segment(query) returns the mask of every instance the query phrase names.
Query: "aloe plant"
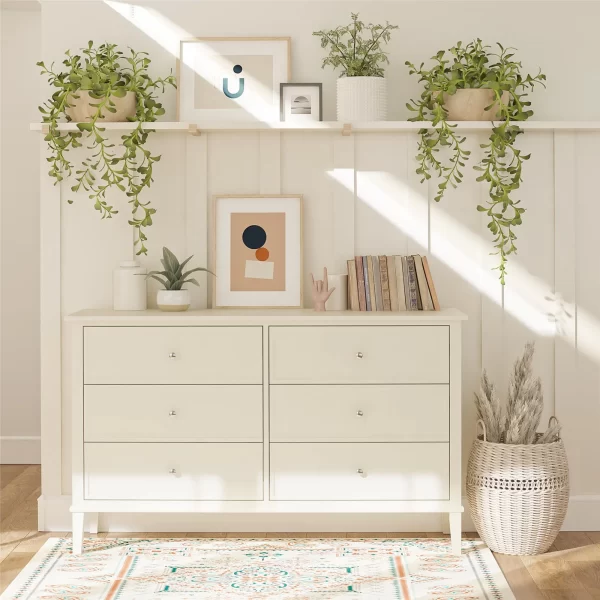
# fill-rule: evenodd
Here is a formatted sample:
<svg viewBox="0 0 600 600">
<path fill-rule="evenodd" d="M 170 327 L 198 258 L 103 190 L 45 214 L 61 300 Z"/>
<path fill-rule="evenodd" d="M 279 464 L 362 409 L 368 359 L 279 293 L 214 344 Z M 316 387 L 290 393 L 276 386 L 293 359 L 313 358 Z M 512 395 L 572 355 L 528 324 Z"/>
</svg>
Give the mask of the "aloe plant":
<svg viewBox="0 0 600 600">
<path fill-rule="evenodd" d="M 160 282 L 166 290 L 176 291 L 181 290 L 184 284 L 191 283 L 197 286 L 200 285 L 196 279 L 188 277 L 193 273 L 200 271 L 214 274 L 206 268 L 197 267 L 184 272 L 184 267 L 193 257 L 193 255 L 189 257 L 180 263 L 174 254 L 167 248 L 163 246 L 163 257 L 161 261 L 164 270 L 160 271 L 151 271 L 146 275 L 146 279 L 151 278 Z"/>
</svg>

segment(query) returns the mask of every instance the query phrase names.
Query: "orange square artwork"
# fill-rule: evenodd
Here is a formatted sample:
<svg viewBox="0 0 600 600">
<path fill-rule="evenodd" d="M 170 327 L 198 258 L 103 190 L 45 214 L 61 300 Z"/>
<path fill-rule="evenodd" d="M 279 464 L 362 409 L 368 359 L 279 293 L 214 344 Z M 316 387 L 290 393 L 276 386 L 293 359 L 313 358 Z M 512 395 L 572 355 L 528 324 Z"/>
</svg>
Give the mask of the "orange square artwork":
<svg viewBox="0 0 600 600">
<path fill-rule="evenodd" d="M 232 213 L 230 224 L 231 231 L 230 272 L 230 291 L 251 291 L 255 292 L 272 291 L 286 291 L 286 234 L 285 230 L 286 220 L 286 214 L 282 212 L 272 213 Z"/>
</svg>

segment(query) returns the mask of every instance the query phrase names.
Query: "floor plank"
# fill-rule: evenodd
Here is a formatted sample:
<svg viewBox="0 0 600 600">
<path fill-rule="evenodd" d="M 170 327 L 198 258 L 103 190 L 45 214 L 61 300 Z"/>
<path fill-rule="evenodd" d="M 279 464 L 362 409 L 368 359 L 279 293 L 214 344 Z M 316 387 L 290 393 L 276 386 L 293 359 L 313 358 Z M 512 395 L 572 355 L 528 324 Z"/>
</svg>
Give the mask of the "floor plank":
<svg viewBox="0 0 600 600">
<path fill-rule="evenodd" d="M 568 561 L 560 559 L 549 558 L 542 560 L 532 557 L 522 557 L 522 560 L 540 590 L 574 590 L 583 589 L 583 586 L 576 576 Z"/>
<path fill-rule="evenodd" d="M 26 465 L 2 465 L 2 468 L 0 472 L 0 489 L 2 489 L 6 486 L 21 473 L 23 472 Z"/>
<path fill-rule="evenodd" d="M 545 600 L 544 594 L 540 591 L 531 575 L 523 563 L 520 557 L 516 556 L 494 553 L 494 555 L 510 586 L 517 600 Z"/>
<path fill-rule="evenodd" d="M 24 552 L 19 552 L 13 551 L 7 558 L 0 563 L 0 593 L 2 593 L 19 573 L 28 563 L 35 554 L 36 553 Z"/>
</svg>

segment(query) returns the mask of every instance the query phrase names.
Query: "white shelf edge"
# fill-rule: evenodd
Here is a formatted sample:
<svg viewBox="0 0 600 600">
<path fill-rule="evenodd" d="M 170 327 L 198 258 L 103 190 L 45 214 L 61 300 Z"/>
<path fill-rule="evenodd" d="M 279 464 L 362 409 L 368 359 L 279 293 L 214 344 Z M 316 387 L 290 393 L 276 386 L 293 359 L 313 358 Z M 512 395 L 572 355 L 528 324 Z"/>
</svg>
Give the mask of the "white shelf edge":
<svg viewBox="0 0 600 600">
<path fill-rule="evenodd" d="M 267 130 L 282 131 L 343 131 L 345 123 L 336 121 L 325 121 L 308 124 L 296 124 L 281 122 L 249 122 L 240 122 L 205 123 L 167 122 L 143 123 L 144 128 L 168 132 L 191 132 L 196 127 L 199 132 L 240 131 L 263 131 Z M 380 121 L 378 122 L 356 122 L 351 124 L 351 132 L 391 132 L 414 131 L 424 128 L 434 128 L 430 122 L 389 121 Z M 600 131 L 600 121 L 529 121 L 518 124 L 523 130 L 567 130 Z M 456 123 L 458 130 L 462 131 L 491 129 L 493 123 L 465 121 Z M 101 125 L 108 131 L 130 131 L 136 127 L 138 123 L 124 122 L 116 123 L 112 122 Z M 59 125 L 59 131 L 77 131 L 77 123 L 63 123 Z M 42 131 L 44 123 L 30 123 L 30 131 Z"/>
</svg>

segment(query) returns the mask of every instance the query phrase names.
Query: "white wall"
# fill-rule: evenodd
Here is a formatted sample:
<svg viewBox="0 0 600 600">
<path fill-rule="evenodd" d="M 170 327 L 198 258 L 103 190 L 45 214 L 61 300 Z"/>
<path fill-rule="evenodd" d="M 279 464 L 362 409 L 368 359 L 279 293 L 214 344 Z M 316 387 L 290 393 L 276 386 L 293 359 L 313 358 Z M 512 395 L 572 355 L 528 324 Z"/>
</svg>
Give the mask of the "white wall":
<svg viewBox="0 0 600 600">
<path fill-rule="evenodd" d="M 600 352 L 598 348 L 600 275 L 596 262 L 597 158 L 600 152 L 600 134 L 544 131 L 524 135 L 520 144 L 533 152 L 519 196 L 527 208 L 518 241 L 519 255 L 510 259 L 507 287 L 503 290 L 489 269 L 495 259 L 488 256 L 491 240 L 475 205 L 485 199 L 486 189 L 475 181 L 471 169 L 461 188 L 436 205 L 434 184 L 420 185 L 414 172 L 417 137 L 413 134 L 361 134 L 346 138 L 331 133 L 212 133 L 193 138 L 184 134 L 156 134 L 150 144 L 162 157 L 152 190 L 147 194 L 159 210 L 149 234 L 150 252 L 144 263 L 155 266 L 161 246 L 167 245 L 177 253 L 193 251 L 203 256 L 210 245 L 204 225 L 210 198 L 217 193 L 302 193 L 305 197 L 305 280 L 324 266 L 340 269 L 339 238 L 332 227 L 340 217 L 355 225 L 344 237 L 356 254 L 423 252 L 429 254 L 442 303 L 464 310 L 469 316 L 464 335 L 464 446 L 465 460 L 475 431 L 472 398 L 484 366 L 505 390 L 508 368 L 529 338 L 537 341 L 535 367 L 543 378 L 547 416 L 555 412 L 562 421 L 571 464 L 573 501 L 566 528 L 600 528 L 600 475 L 594 458 L 600 450 L 597 433 L 600 422 Z M 180 36 L 292 36 L 293 81 L 324 81 L 325 119 L 334 119 L 334 73 L 320 70 L 322 52 L 311 31 L 347 21 L 351 9 L 368 21 L 390 21 L 400 25 L 390 45 L 390 119 L 406 119 L 405 101 L 418 94 L 418 84 L 408 77 L 403 60 L 419 61 L 461 39 L 483 38 L 517 46 L 525 67 L 534 71 L 541 65 L 548 76 L 548 90 L 533 94 L 537 120 L 598 120 L 597 94 L 600 90 L 600 72 L 596 66 L 596 25 L 600 19 L 600 4 L 589 2 L 198 2 L 158 2 L 120 14 L 105 3 L 75 3 L 56 1 L 42 4 L 43 60 L 59 61 L 65 48 L 77 49 L 89 40 L 109 40 L 151 52 L 154 72 L 162 74 L 175 66 L 173 54 Z M 131 253 L 131 232 L 126 223 L 127 204 L 117 195 L 112 199 L 123 207 L 117 218 L 102 223 L 83 197 L 67 207 L 67 184 L 58 193 L 44 184 L 49 194 L 62 195 L 62 208 L 55 209 L 60 228 L 62 315 L 87 307 L 106 307 L 111 303 L 110 271 Z M 69 383 L 63 380 L 62 431 L 62 464 L 53 465 L 43 487 L 49 506 L 62 507 L 70 491 Z M 346 190 L 335 169 L 353 169 L 357 185 Z M 481 135 L 469 135 L 473 165 L 480 152 Z M 47 511 L 47 526 L 65 527 L 54 519 L 65 507 Z M 174 117 L 175 93 L 166 96 L 167 120 Z M 55 422 L 52 431 L 58 437 L 61 424 Z"/>
<path fill-rule="evenodd" d="M 39 290 L 39 139 L 28 131 L 28 123 L 39 118 L 37 103 L 39 95 L 39 79 L 35 65 L 41 54 L 40 6 L 35 3 L 12 3 L 1 7 L 1 74 L 2 78 L 1 119 L 1 221 L 0 240 L 1 272 L 0 413 L 0 463 L 37 463 L 40 459 Z"/>
</svg>

